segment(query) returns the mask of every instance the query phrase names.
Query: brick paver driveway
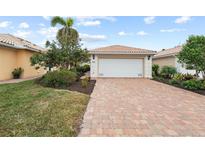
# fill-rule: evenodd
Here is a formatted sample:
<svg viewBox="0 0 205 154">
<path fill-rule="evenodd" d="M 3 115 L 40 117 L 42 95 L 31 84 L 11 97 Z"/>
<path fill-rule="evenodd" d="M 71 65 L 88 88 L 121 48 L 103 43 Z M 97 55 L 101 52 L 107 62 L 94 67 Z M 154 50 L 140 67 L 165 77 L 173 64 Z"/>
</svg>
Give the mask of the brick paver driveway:
<svg viewBox="0 0 205 154">
<path fill-rule="evenodd" d="M 205 96 L 194 93 L 171 86 L 147 79 L 98 79 L 95 88 L 93 92 L 85 114 L 81 130 L 79 136 L 205 136 Z"/>
</svg>

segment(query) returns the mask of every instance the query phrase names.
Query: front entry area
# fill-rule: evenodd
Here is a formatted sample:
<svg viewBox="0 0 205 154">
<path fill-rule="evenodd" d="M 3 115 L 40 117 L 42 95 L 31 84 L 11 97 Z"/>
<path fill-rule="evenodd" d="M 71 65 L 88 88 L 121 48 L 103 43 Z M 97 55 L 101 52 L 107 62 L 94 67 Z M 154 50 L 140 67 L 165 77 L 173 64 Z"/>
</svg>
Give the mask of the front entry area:
<svg viewBox="0 0 205 154">
<path fill-rule="evenodd" d="M 98 63 L 99 69 L 98 76 L 101 77 L 143 77 L 143 59 L 107 59 L 101 58 L 103 59 L 99 59 L 99 65 Z"/>
</svg>

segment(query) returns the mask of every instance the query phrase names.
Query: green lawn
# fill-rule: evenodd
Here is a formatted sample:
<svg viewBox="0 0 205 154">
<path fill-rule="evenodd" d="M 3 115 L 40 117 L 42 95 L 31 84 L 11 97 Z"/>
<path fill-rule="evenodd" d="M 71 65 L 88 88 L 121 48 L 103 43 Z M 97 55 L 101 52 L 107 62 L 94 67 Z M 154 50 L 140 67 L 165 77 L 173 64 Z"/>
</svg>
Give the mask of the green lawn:
<svg viewBox="0 0 205 154">
<path fill-rule="evenodd" d="M 20 83 L 0 85 L 0 136 L 75 136 L 78 134 L 78 130 L 81 120 L 86 108 L 90 96 L 83 94 L 69 91 L 52 89 L 53 88 L 46 88 L 36 84 L 32 81 L 26 81 Z"/>
</svg>

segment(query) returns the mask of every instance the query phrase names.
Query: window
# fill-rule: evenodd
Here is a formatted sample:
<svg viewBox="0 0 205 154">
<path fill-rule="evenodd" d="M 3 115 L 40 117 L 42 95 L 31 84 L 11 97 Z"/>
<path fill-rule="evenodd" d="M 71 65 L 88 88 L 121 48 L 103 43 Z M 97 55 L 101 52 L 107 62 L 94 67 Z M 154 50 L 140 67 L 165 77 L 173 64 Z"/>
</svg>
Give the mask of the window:
<svg viewBox="0 0 205 154">
<path fill-rule="evenodd" d="M 92 59 L 94 60 L 95 59 L 95 55 L 92 55 Z"/>
</svg>

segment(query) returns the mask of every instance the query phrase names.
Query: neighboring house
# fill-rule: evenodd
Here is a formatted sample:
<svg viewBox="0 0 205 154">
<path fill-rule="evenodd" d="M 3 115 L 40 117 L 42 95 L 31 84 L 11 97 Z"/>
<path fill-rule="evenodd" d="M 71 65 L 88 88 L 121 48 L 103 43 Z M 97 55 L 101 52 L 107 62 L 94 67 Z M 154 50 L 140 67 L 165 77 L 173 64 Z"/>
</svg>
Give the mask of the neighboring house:
<svg viewBox="0 0 205 154">
<path fill-rule="evenodd" d="M 22 75 L 22 78 L 26 78 L 33 77 L 41 75 L 45 73 L 44 69 L 41 69 L 37 70 L 33 67 L 31 66 L 30 62 L 30 58 L 34 53 L 43 52 L 46 50 L 30 42 L 20 38 L 14 36 L 9 34 L 0 34 L 0 80 L 5 80 L 12 79 L 12 72 L 15 68 L 20 67 L 24 69 L 24 71 Z"/>
<path fill-rule="evenodd" d="M 91 68 L 90 75 L 91 73 L 91 78 L 102 77 L 139 77 L 152 78 L 152 58 L 153 56 L 156 52 L 150 50 L 131 47 L 118 45 L 113 45 L 111 46 L 103 47 L 91 50 L 90 49 L 91 59 Z"/>
<path fill-rule="evenodd" d="M 178 72 L 184 74 L 188 73 L 193 75 L 197 72 L 194 70 L 192 70 L 186 69 L 186 65 L 184 64 L 182 64 L 178 62 L 178 58 L 175 56 L 182 50 L 182 46 L 176 46 L 176 47 L 164 50 L 157 52 L 157 53 L 153 58 L 153 64 L 158 64 L 160 67 L 161 68 L 164 66 L 171 66 L 176 67 L 177 71 Z M 201 74 L 200 75 L 201 77 Z"/>
</svg>

